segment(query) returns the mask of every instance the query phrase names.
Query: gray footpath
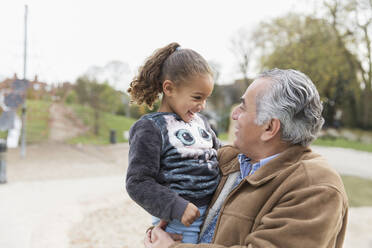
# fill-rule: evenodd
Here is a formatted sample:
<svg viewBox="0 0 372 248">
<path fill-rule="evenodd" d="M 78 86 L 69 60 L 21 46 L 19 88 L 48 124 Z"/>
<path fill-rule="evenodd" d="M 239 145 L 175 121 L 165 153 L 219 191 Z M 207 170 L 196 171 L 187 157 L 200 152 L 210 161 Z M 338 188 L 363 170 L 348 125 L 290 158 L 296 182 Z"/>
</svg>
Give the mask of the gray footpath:
<svg viewBox="0 0 372 248">
<path fill-rule="evenodd" d="M 45 248 L 49 247 L 58 248 L 118 248 L 143 247 L 144 232 L 151 222 L 150 216 L 132 201 L 125 191 L 125 173 L 127 165 L 128 144 L 121 144 L 106 146 L 72 146 L 54 143 L 28 147 L 26 159 L 19 158 L 19 149 L 12 149 L 7 153 L 8 173 L 8 183 L 0 185 L 0 248 Z M 348 149 L 316 147 L 314 145 L 313 150 L 327 157 L 333 167 L 342 174 L 346 174 L 372 178 L 372 153 L 361 152 Z M 344 248 L 372 248 L 372 208 L 363 207 L 361 208 L 351 208 L 349 214 L 349 222 Z"/>
</svg>

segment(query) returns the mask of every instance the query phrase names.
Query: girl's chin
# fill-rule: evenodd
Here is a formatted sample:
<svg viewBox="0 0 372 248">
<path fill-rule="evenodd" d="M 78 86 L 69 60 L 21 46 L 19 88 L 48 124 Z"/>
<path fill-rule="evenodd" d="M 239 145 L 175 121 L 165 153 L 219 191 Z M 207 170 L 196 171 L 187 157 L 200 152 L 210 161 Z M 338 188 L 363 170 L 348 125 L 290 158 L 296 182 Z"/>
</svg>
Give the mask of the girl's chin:
<svg viewBox="0 0 372 248">
<path fill-rule="evenodd" d="M 190 121 L 194 118 L 195 114 L 190 112 L 187 112 L 185 118 L 186 119 L 189 121 Z"/>
<path fill-rule="evenodd" d="M 181 119 L 185 122 L 187 123 L 191 121 L 192 118 L 188 117 L 190 116 L 182 116 Z"/>
</svg>

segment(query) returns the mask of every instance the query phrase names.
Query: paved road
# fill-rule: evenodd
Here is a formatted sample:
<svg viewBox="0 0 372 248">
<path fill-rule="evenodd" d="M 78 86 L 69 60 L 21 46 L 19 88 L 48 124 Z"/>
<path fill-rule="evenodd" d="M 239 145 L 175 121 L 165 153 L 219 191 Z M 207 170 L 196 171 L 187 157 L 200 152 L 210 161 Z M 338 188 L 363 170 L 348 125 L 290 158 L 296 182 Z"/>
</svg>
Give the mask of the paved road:
<svg viewBox="0 0 372 248">
<path fill-rule="evenodd" d="M 67 235 L 71 227 L 77 222 L 81 221 L 83 217 L 93 211 L 110 206 L 120 199 L 124 191 L 122 181 L 123 183 L 123 177 L 95 177 L 97 178 L 66 179 L 47 181 L 34 181 L 10 183 L 6 185 L 0 185 L 0 197 L 1 201 L 0 214 L 0 247 L 5 248 L 48 248 L 62 248 L 69 247 L 69 236 Z"/>
<path fill-rule="evenodd" d="M 72 146 L 51 143 L 37 146 L 29 146 L 27 159 L 19 159 L 19 150 L 9 150 L 8 155 L 8 172 L 9 184 L 0 185 L 0 247 L 13 248 L 45 248 L 49 247 L 58 248 L 83 248 L 87 247 L 108 248 L 142 247 L 143 232 L 150 222 L 149 215 L 131 201 L 125 192 L 124 185 L 124 176 L 126 168 L 128 145 L 124 144 L 103 147 L 91 146 Z M 337 148 L 313 147 L 313 150 L 326 156 L 334 167 L 342 173 L 358 175 L 372 178 L 371 168 L 372 154 Z M 345 248 L 372 248 L 372 208 L 351 208 L 349 216 L 349 224 L 345 244 Z"/>
<path fill-rule="evenodd" d="M 349 175 L 353 175 L 372 179 L 372 153 L 343 148 L 327 147 L 313 146 L 312 149 L 316 152 L 323 155 L 327 158 L 329 162 L 339 173 Z"/>
</svg>

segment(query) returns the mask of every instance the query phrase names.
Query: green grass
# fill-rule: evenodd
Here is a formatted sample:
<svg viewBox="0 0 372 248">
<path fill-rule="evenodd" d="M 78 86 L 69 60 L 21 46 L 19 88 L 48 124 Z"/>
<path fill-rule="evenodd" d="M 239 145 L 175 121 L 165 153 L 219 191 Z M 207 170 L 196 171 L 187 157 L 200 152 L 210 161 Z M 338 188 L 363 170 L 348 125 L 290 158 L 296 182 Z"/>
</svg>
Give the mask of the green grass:
<svg viewBox="0 0 372 248">
<path fill-rule="evenodd" d="M 77 104 L 69 104 L 65 106 L 71 107 L 76 114 L 84 123 L 85 124 L 89 126 L 91 125 L 91 122 L 93 118 L 93 112 L 91 108 L 89 107 Z"/>
<path fill-rule="evenodd" d="M 219 139 L 223 141 L 227 141 L 228 139 L 228 133 L 226 132 L 222 133 L 221 132 L 218 136 Z"/>
<path fill-rule="evenodd" d="M 353 141 L 347 140 L 343 138 L 319 138 L 312 143 L 314 145 L 330 147 L 339 147 L 353 149 L 363 151 L 372 152 L 372 144 L 369 144 L 363 143 L 359 141 Z M 228 133 L 220 133 L 218 138 L 223 141 L 227 141 L 228 139 Z"/>
<path fill-rule="evenodd" d="M 7 137 L 7 131 L 0 131 L 0 139 L 6 139 Z"/>
<path fill-rule="evenodd" d="M 116 142 L 128 142 L 124 139 L 123 132 L 128 131 L 132 125 L 136 121 L 133 119 L 124 117 L 124 116 L 115 115 L 110 113 L 102 113 L 100 122 L 99 135 L 97 136 L 93 134 L 93 127 L 94 123 L 93 118 L 93 111 L 90 107 L 79 105 L 69 105 L 76 112 L 77 116 L 83 120 L 84 124 L 90 127 L 90 131 L 83 135 L 70 139 L 68 142 L 72 144 L 82 143 L 83 144 L 98 144 L 98 145 L 110 143 L 110 130 L 116 130 Z"/>
<path fill-rule="evenodd" d="M 51 101 L 31 100 L 27 100 L 26 104 L 27 106 L 27 114 L 26 133 L 26 137 L 27 143 L 32 143 L 41 142 L 47 140 L 49 135 L 49 108 L 51 104 Z M 17 112 L 19 112 L 19 116 L 21 116 L 21 110 Z"/>
<path fill-rule="evenodd" d="M 349 176 L 343 175 L 342 177 L 348 197 L 349 201 L 349 205 L 352 207 L 371 206 L 372 206 L 372 180 L 370 180 L 354 176 Z"/>
<path fill-rule="evenodd" d="M 329 139 L 331 138 L 319 138 L 313 142 L 313 145 L 325 146 L 332 147 L 336 147 L 349 148 L 363 151 L 372 152 L 372 144 L 367 144 L 357 141 L 351 141 L 341 138 Z"/>
<path fill-rule="evenodd" d="M 26 135 L 26 139 L 27 143 L 35 143 L 45 141 L 48 139 L 49 133 L 49 108 L 51 104 L 51 101 L 31 100 L 26 101 L 27 110 Z M 0 138 L 7 139 L 7 131 L 0 131 Z M 22 112 L 21 107 L 17 110 L 18 117 L 22 119 Z"/>
</svg>

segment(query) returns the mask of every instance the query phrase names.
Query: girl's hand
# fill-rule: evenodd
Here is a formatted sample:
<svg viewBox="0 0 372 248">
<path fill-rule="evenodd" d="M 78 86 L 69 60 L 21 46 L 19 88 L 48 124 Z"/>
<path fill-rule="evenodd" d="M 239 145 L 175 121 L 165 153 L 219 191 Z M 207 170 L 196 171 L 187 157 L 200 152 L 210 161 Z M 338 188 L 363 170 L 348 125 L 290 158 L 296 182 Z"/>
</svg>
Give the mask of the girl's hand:
<svg viewBox="0 0 372 248">
<path fill-rule="evenodd" d="M 189 202 L 183 214 L 181 221 L 184 225 L 188 227 L 189 226 L 198 218 L 200 217 L 200 213 L 198 209 L 194 204 L 190 203 Z"/>
</svg>

